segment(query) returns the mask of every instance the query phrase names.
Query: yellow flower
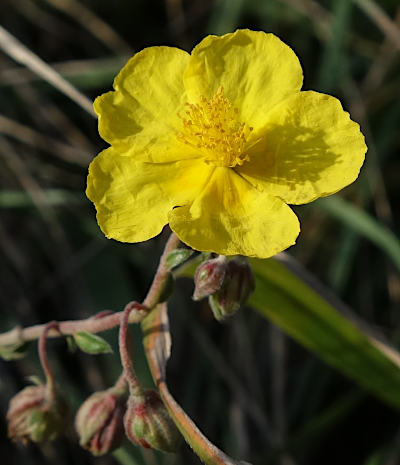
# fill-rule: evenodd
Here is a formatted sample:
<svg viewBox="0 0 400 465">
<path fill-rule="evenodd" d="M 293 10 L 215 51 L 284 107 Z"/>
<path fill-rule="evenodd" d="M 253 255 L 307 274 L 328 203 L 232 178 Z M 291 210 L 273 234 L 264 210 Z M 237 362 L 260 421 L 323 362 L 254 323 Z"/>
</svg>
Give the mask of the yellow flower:
<svg viewBox="0 0 400 465">
<path fill-rule="evenodd" d="M 96 205 L 98 223 L 106 236 L 125 242 L 140 242 L 156 236 L 167 223 L 183 242 L 200 251 L 211 251 L 221 254 L 269 257 L 293 244 L 299 232 L 299 224 L 296 216 L 287 204 L 303 204 L 336 192 L 356 179 L 364 159 L 366 148 L 363 135 L 336 98 L 312 91 L 302 91 L 302 70 L 295 53 L 274 35 L 247 30 L 239 30 L 221 37 L 208 36 L 194 48 L 191 54 L 174 47 L 149 47 L 133 56 L 115 79 L 113 91 L 96 98 L 94 108 L 99 117 L 99 133 L 111 146 L 98 155 L 90 165 L 88 180 L 87 195 Z"/>
</svg>

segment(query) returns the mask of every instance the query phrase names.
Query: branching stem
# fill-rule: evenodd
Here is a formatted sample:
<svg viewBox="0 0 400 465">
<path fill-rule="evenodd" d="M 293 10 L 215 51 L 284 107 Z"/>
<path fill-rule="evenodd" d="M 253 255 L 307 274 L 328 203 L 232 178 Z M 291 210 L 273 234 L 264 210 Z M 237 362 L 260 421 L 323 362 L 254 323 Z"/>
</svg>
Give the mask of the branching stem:
<svg viewBox="0 0 400 465">
<path fill-rule="evenodd" d="M 124 311 L 112 313 L 106 310 L 95 316 L 87 319 L 57 322 L 57 330 L 54 325 L 46 330 L 46 337 L 53 338 L 62 336 L 71 335 L 78 331 L 84 331 L 92 333 L 98 333 L 120 326 Z M 166 259 L 171 251 L 178 247 L 179 243 L 178 238 L 173 232 L 167 241 L 154 278 L 143 304 L 140 308 L 135 308 L 130 312 L 129 323 L 137 323 L 144 319 L 151 309 L 157 305 L 170 272 L 167 264 Z M 19 327 L 13 329 L 0 335 L 0 346 L 12 345 L 39 339 L 46 329 L 47 323 L 40 325 L 36 325 L 23 329 Z"/>
</svg>

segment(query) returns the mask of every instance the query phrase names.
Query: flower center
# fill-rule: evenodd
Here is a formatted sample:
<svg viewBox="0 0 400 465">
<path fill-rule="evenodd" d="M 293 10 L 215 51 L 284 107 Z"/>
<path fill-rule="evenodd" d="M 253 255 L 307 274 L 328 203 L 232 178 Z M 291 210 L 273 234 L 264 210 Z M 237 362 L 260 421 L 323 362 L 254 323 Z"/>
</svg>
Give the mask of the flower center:
<svg viewBox="0 0 400 465">
<path fill-rule="evenodd" d="M 204 96 L 200 97 L 200 102 L 196 104 L 186 103 L 186 110 L 184 116 L 178 114 L 183 124 L 183 130 L 177 134 L 178 139 L 186 144 L 199 149 L 204 156 L 204 160 L 207 164 L 211 164 L 217 166 L 230 167 L 241 166 L 244 162 L 249 160 L 249 155 L 244 152 L 247 138 L 253 128 L 238 120 L 238 109 L 234 107 L 228 99 L 223 96 L 223 89 L 221 85 L 213 98 L 208 100 Z"/>
</svg>

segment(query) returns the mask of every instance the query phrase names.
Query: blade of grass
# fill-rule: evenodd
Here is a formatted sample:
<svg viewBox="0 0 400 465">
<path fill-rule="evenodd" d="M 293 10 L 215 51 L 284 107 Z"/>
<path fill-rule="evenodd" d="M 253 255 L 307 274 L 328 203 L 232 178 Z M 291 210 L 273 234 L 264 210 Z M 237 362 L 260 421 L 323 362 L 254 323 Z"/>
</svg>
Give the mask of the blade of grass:
<svg viewBox="0 0 400 465">
<path fill-rule="evenodd" d="M 332 258 L 329 268 L 329 272 L 328 277 L 330 285 L 338 294 L 341 294 L 345 287 L 350 275 L 353 262 L 357 249 L 358 236 L 355 232 L 350 230 L 345 226 L 341 232 L 336 248 L 335 254 Z"/>
<path fill-rule="evenodd" d="M 95 115 L 91 101 L 74 87 L 52 68 L 13 36 L 7 30 L 0 26 L 0 48 L 7 54 L 17 62 L 25 66 L 51 84 L 57 89 L 73 101 L 88 113 L 94 117 Z"/>
<path fill-rule="evenodd" d="M 400 28 L 392 20 L 381 7 L 371 0 L 354 0 L 367 16 L 369 16 L 371 19 L 394 44 L 400 50 Z"/>
<path fill-rule="evenodd" d="M 139 460 L 138 458 L 134 456 L 132 452 L 132 448 L 129 448 L 125 446 L 118 449 L 113 452 L 112 454 L 116 460 L 117 461 L 122 465 L 145 465 L 143 460 Z"/>
<path fill-rule="evenodd" d="M 352 8 L 353 4 L 347 0 L 339 0 L 334 3 L 333 16 L 331 23 L 331 40 L 325 41 L 323 54 L 318 73 L 318 83 L 317 87 L 321 91 L 329 92 L 335 85 L 338 81 L 339 75 L 341 72 L 341 56 L 343 53 L 343 45 L 349 26 Z"/>
<path fill-rule="evenodd" d="M 356 319 L 343 305 L 329 293 L 296 263 L 289 262 L 287 267 L 275 259 L 263 260 L 252 259 L 251 264 L 256 278 L 256 290 L 248 302 L 263 315 L 279 326 L 296 340 L 330 364 L 388 403 L 400 409 L 400 355 L 386 343 L 376 337 L 364 321 L 355 323 Z M 295 275 L 299 272 L 307 281 Z M 343 315 L 344 310 L 352 319 Z M 314 283 L 311 288 L 308 282 Z M 324 291 L 323 298 L 320 291 Z M 317 286 L 318 292 L 313 289 Z"/>
<path fill-rule="evenodd" d="M 88 152 L 64 143 L 55 138 L 47 137 L 44 135 L 3 115 L 0 115 L 0 133 L 29 145 L 33 147 L 41 150 L 55 157 L 59 157 L 65 161 L 85 167 L 87 166 L 91 158 L 88 153 Z"/>
<path fill-rule="evenodd" d="M 72 18 L 85 29 L 87 29 L 90 33 L 111 50 L 118 54 L 121 53 L 131 53 L 131 47 L 113 28 L 102 19 L 83 4 L 76 0 L 46 0 L 48 4 L 63 12 Z"/>
<path fill-rule="evenodd" d="M 348 228 L 370 240 L 382 250 L 384 251 L 400 270 L 400 240 L 387 228 L 378 223 L 375 219 L 357 207 L 349 203 L 337 196 L 334 197 L 320 199 L 315 202 L 316 207 L 321 209 L 343 222 Z"/>
<path fill-rule="evenodd" d="M 342 420 L 345 416 L 362 402 L 366 396 L 358 390 L 353 390 L 341 397 L 332 404 L 306 422 L 299 430 L 294 432 L 291 436 L 289 443 L 289 448 L 303 448 L 308 441 L 315 441 L 317 437 L 332 428 Z"/>
<path fill-rule="evenodd" d="M 86 200 L 83 193 L 70 191 L 59 189 L 48 189 L 42 191 L 43 196 L 42 199 L 42 203 L 46 205 L 57 206 L 84 203 Z M 29 195 L 27 191 L 18 191 L 4 190 L 0 192 L 0 208 L 29 208 L 35 206 L 31 196 Z"/>
<path fill-rule="evenodd" d="M 219 0 L 216 4 L 208 26 L 208 30 L 210 34 L 215 34 L 219 35 L 231 32 L 237 28 L 239 23 L 239 18 L 245 3 L 244 0 Z"/>
<path fill-rule="evenodd" d="M 54 63 L 51 63 L 51 67 L 65 79 L 67 79 L 74 85 L 80 87 L 98 87 L 109 84 L 128 59 L 127 54 L 120 57 L 102 58 L 82 60 L 72 60 Z M 29 69 L 22 69 L 19 67 L 0 69 L 0 86 L 14 85 L 12 86 L 28 83 L 34 81 L 41 81 L 41 76 L 35 74 Z"/>
</svg>

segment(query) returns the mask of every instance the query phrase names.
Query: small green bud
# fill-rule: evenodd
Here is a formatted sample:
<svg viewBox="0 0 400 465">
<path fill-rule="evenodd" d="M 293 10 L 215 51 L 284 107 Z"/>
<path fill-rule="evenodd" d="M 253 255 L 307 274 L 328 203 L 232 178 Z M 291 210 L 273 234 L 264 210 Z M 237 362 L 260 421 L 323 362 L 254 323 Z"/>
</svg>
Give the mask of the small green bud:
<svg viewBox="0 0 400 465">
<path fill-rule="evenodd" d="M 114 388 L 92 394 L 80 407 L 75 419 L 75 427 L 80 439 L 80 445 L 84 448 L 90 451 L 93 455 L 98 456 L 108 453 L 119 447 L 124 436 L 123 417 L 125 410 L 125 391 Z"/>
<path fill-rule="evenodd" d="M 219 322 L 232 315 L 245 303 L 249 296 L 254 290 L 255 286 L 253 274 L 250 265 L 245 257 L 236 257 L 226 263 L 226 270 L 223 282 L 219 290 L 209 296 L 209 303 L 215 317 Z"/>
<path fill-rule="evenodd" d="M 224 280 L 226 272 L 227 260 L 225 256 L 219 256 L 219 257 L 206 260 L 200 264 L 195 273 L 194 282 L 195 280 L 195 290 L 193 296 L 193 300 L 199 300 L 214 293 L 220 289 Z"/>
<path fill-rule="evenodd" d="M 24 444 L 29 441 L 40 442 L 52 440 L 62 433 L 65 428 L 68 410 L 65 402 L 58 393 L 48 387 L 48 385 L 42 384 L 37 386 L 30 386 L 25 388 L 11 399 L 7 415 L 9 437 L 14 440 L 21 440 Z"/>
<path fill-rule="evenodd" d="M 158 393 L 154 390 L 146 390 L 143 395 L 143 401 L 131 396 L 128 400 L 127 410 L 124 418 L 125 432 L 130 441 L 146 448 L 151 448 L 166 452 L 176 452 L 181 440 L 181 436 L 177 428 L 171 418 Z"/>
</svg>

